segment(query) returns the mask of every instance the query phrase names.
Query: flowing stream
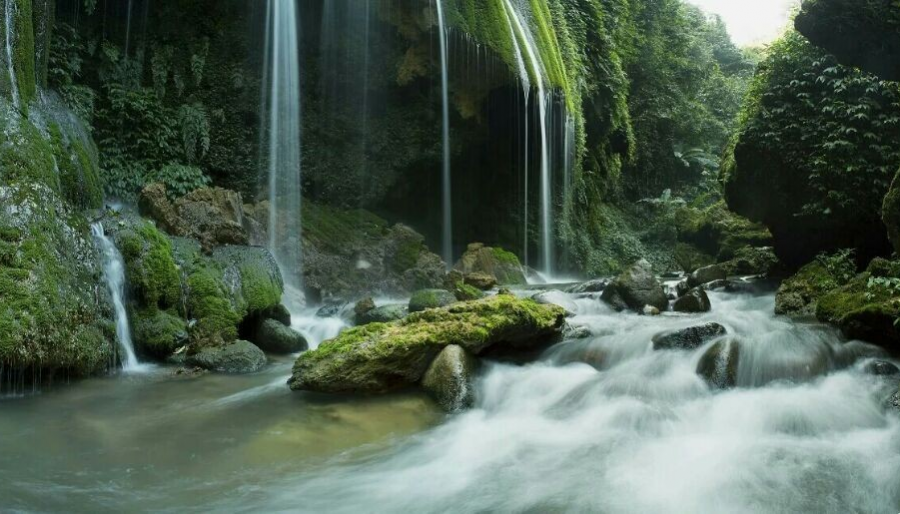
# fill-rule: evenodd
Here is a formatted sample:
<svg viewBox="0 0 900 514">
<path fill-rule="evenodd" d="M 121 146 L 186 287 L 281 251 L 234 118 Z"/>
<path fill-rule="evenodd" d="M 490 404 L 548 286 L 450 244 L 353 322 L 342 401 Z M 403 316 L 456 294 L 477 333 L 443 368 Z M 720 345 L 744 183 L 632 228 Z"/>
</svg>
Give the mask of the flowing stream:
<svg viewBox="0 0 900 514">
<path fill-rule="evenodd" d="M 478 399 L 474 409 L 455 416 L 442 415 L 424 395 L 409 393 L 377 398 L 326 397 L 289 391 L 284 384 L 293 358 L 273 358 L 261 373 L 243 376 L 173 377 L 165 367 L 148 374 L 92 379 L 2 405 L 0 453 L 16 466 L 0 467 L 0 494 L 4 508 L 93 512 L 151 510 L 174 512 L 430 512 L 766 513 L 895 513 L 900 504 L 900 416 L 884 407 L 883 400 L 897 387 L 897 380 L 868 375 L 863 368 L 879 352 L 871 346 L 843 341 L 831 328 L 774 317 L 771 292 L 751 294 L 712 293 L 713 313 L 693 316 L 669 314 L 654 318 L 612 312 L 594 298 L 552 292 L 551 298 L 575 314 L 569 321 L 591 335 L 552 346 L 537 362 L 527 365 L 489 364 L 475 385 Z M 653 351 L 649 340 L 655 333 L 709 321 L 721 322 L 742 345 L 738 389 L 714 391 L 694 372 L 701 357 L 714 341 L 694 351 Z M 318 330 L 333 322 L 303 314 L 295 325 Z"/>
<path fill-rule="evenodd" d="M 91 226 L 92 234 L 98 242 L 103 255 L 103 277 L 107 285 L 113 303 L 116 327 L 117 340 L 122 353 L 120 360 L 124 371 L 128 372 L 140 369 L 140 365 L 134 349 L 128 317 L 124 302 L 125 288 L 126 284 L 124 262 L 122 256 L 112 241 L 106 236 L 103 225 L 98 222 Z"/>
<path fill-rule="evenodd" d="M 301 113 L 298 14 L 295 0 L 268 0 L 267 9 L 265 60 L 265 83 L 268 87 L 264 100 L 263 112 L 267 113 L 267 123 L 263 130 L 268 139 L 269 217 L 269 247 L 281 267 L 286 283 L 298 289 L 302 289 L 301 212 Z"/>
</svg>

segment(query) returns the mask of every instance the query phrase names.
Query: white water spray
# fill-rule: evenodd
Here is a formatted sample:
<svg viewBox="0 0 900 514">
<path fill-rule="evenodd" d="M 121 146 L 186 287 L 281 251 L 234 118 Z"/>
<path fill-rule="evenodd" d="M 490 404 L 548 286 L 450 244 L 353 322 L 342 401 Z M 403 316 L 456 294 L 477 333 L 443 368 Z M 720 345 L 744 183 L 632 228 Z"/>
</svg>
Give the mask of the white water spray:
<svg viewBox="0 0 900 514">
<path fill-rule="evenodd" d="M 448 67 L 448 54 L 446 29 L 443 10 L 442 0 L 436 0 L 436 6 L 438 18 L 442 75 L 442 118 L 443 168 L 442 181 L 443 197 L 442 201 L 443 217 L 443 237 L 442 244 L 444 261 L 448 267 L 453 265 L 452 230 L 452 191 L 450 137 Z"/>
<path fill-rule="evenodd" d="M 122 256 L 113 243 L 105 234 L 104 228 L 101 223 L 96 223 L 91 226 L 92 233 L 100 245 L 103 255 L 103 276 L 109 290 L 113 304 L 116 324 L 116 333 L 119 346 L 123 353 L 121 363 L 125 371 L 132 371 L 140 367 L 139 362 L 135 353 L 126 309 L 124 303 L 125 279 L 124 262 Z"/>
<path fill-rule="evenodd" d="M 18 110 L 21 106 L 21 102 L 19 94 L 18 86 L 13 57 L 13 45 L 15 34 L 14 30 L 15 28 L 15 2 L 12 0 L 6 0 L 4 10 L 4 21 L 5 47 L 8 73 L 10 82 L 10 88 L 14 107 Z"/>
<path fill-rule="evenodd" d="M 298 17 L 295 0 L 268 0 L 267 8 L 266 53 L 265 69 L 268 92 L 264 108 L 268 115 L 266 131 L 268 138 L 269 216 L 269 247 L 282 269 L 286 284 L 302 290 L 301 189 L 301 137 L 300 130 L 301 116 Z"/>
</svg>

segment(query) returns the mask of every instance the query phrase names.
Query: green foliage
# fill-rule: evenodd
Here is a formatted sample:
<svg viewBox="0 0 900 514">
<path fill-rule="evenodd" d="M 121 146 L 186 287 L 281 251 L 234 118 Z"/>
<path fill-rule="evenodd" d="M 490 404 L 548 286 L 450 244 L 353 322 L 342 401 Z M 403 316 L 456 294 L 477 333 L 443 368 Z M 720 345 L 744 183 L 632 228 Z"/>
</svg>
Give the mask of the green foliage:
<svg viewBox="0 0 900 514">
<path fill-rule="evenodd" d="M 201 169 L 196 167 L 177 164 L 169 164 L 158 170 L 152 171 L 145 174 L 143 183 L 154 183 L 159 182 L 165 184 L 167 193 L 172 198 L 180 198 L 198 189 L 208 186 L 211 182 L 208 176 L 205 175 Z"/>
<path fill-rule="evenodd" d="M 820 264 L 827 274 L 835 280 L 837 284 L 842 285 L 847 283 L 857 275 L 857 267 L 854 256 L 855 253 L 853 249 L 845 249 L 832 254 L 821 254 L 817 257 L 816 261 Z"/>
</svg>

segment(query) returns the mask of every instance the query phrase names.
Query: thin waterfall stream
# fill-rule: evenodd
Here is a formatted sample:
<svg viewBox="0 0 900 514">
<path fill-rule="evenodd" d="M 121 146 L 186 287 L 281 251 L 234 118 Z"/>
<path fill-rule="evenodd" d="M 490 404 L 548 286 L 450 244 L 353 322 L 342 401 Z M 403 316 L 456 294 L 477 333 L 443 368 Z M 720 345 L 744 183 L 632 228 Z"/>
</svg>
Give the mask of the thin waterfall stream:
<svg viewBox="0 0 900 514">
<path fill-rule="evenodd" d="M 15 68 L 14 59 L 13 44 L 15 36 L 15 2 L 11 0 L 4 1 L 4 25 L 6 61 L 10 84 L 11 94 L 14 106 L 17 110 L 21 108 L 21 102 Z"/>
<path fill-rule="evenodd" d="M 449 84 L 448 71 L 448 50 L 446 30 L 442 0 L 435 0 L 438 18 L 440 45 L 442 112 L 442 142 L 443 146 L 442 181 L 442 211 L 443 225 L 442 248 L 444 261 L 448 267 L 453 265 L 453 239 L 452 216 L 452 188 L 450 136 Z"/>
<path fill-rule="evenodd" d="M 126 283 L 124 261 L 121 254 L 112 241 L 106 235 L 103 225 L 98 222 L 91 226 L 92 233 L 99 245 L 103 255 L 103 276 L 110 294 L 114 309 L 117 341 L 122 353 L 120 360 L 124 371 L 134 371 L 141 367 L 135 352 L 125 302 L 125 287 Z"/>
</svg>

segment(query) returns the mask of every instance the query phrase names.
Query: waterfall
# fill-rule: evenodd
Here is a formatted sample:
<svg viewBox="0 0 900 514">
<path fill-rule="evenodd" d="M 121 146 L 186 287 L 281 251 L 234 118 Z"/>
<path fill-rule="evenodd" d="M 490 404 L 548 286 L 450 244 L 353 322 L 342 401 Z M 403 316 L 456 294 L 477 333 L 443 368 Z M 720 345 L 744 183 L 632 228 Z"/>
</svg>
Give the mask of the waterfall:
<svg viewBox="0 0 900 514">
<path fill-rule="evenodd" d="M 132 14 L 133 0 L 128 0 L 127 6 L 126 21 L 126 32 L 124 50 L 124 54 L 126 58 L 129 56 L 131 34 Z"/>
<path fill-rule="evenodd" d="M 529 75 L 523 55 L 527 58 L 527 64 L 536 83 L 541 143 L 540 181 L 541 217 L 541 244 L 542 264 L 546 275 L 551 277 L 553 270 L 553 258 L 552 209 L 550 175 L 550 155 L 548 131 L 548 113 L 550 97 L 545 88 L 545 82 L 542 62 L 534 44 L 534 39 L 529 27 L 525 22 L 522 14 L 510 0 L 503 0 L 504 8 L 510 25 L 514 51 L 518 62 L 520 75 Z M 528 188 L 526 175 L 525 226 L 525 246 L 527 250 L 528 218 Z M 523 80 L 523 87 L 531 85 Z M 526 96 L 526 111 L 529 105 Z"/>
<path fill-rule="evenodd" d="M 106 282 L 113 302 L 116 325 L 116 333 L 119 346 L 124 353 L 121 363 L 125 371 L 131 371 L 139 368 L 139 363 L 134 350 L 128 318 L 124 303 L 125 280 L 124 263 L 122 256 L 113 243 L 105 234 L 103 225 L 98 222 L 91 226 L 92 233 L 98 242 L 103 253 L 103 277 Z"/>
<path fill-rule="evenodd" d="M 448 58 L 447 39 L 442 0 L 436 0 L 436 4 L 440 37 L 440 56 L 442 72 L 442 115 L 443 171 L 442 182 L 443 198 L 442 202 L 443 212 L 443 258 L 448 267 L 453 266 L 452 227 L 452 194 L 450 137 L 448 67 L 447 62 Z"/>
<path fill-rule="evenodd" d="M 269 218 L 269 247 L 282 269 L 287 286 L 302 289 L 301 188 L 301 139 L 300 128 L 301 118 L 298 14 L 294 0 L 268 0 L 267 9 L 266 36 L 265 84 L 268 90 L 263 110 L 268 116 L 267 125 L 264 129 L 268 138 Z"/>
<path fill-rule="evenodd" d="M 4 5 L 4 25 L 5 45 L 7 65 L 10 82 L 10 88 L 14 107 L 18 110 L 21 106 L 21 102 L 19 94 L 13 56 L 13 52 L 15 21 L 15 0 L 5 0 Z"/>
</svg>

